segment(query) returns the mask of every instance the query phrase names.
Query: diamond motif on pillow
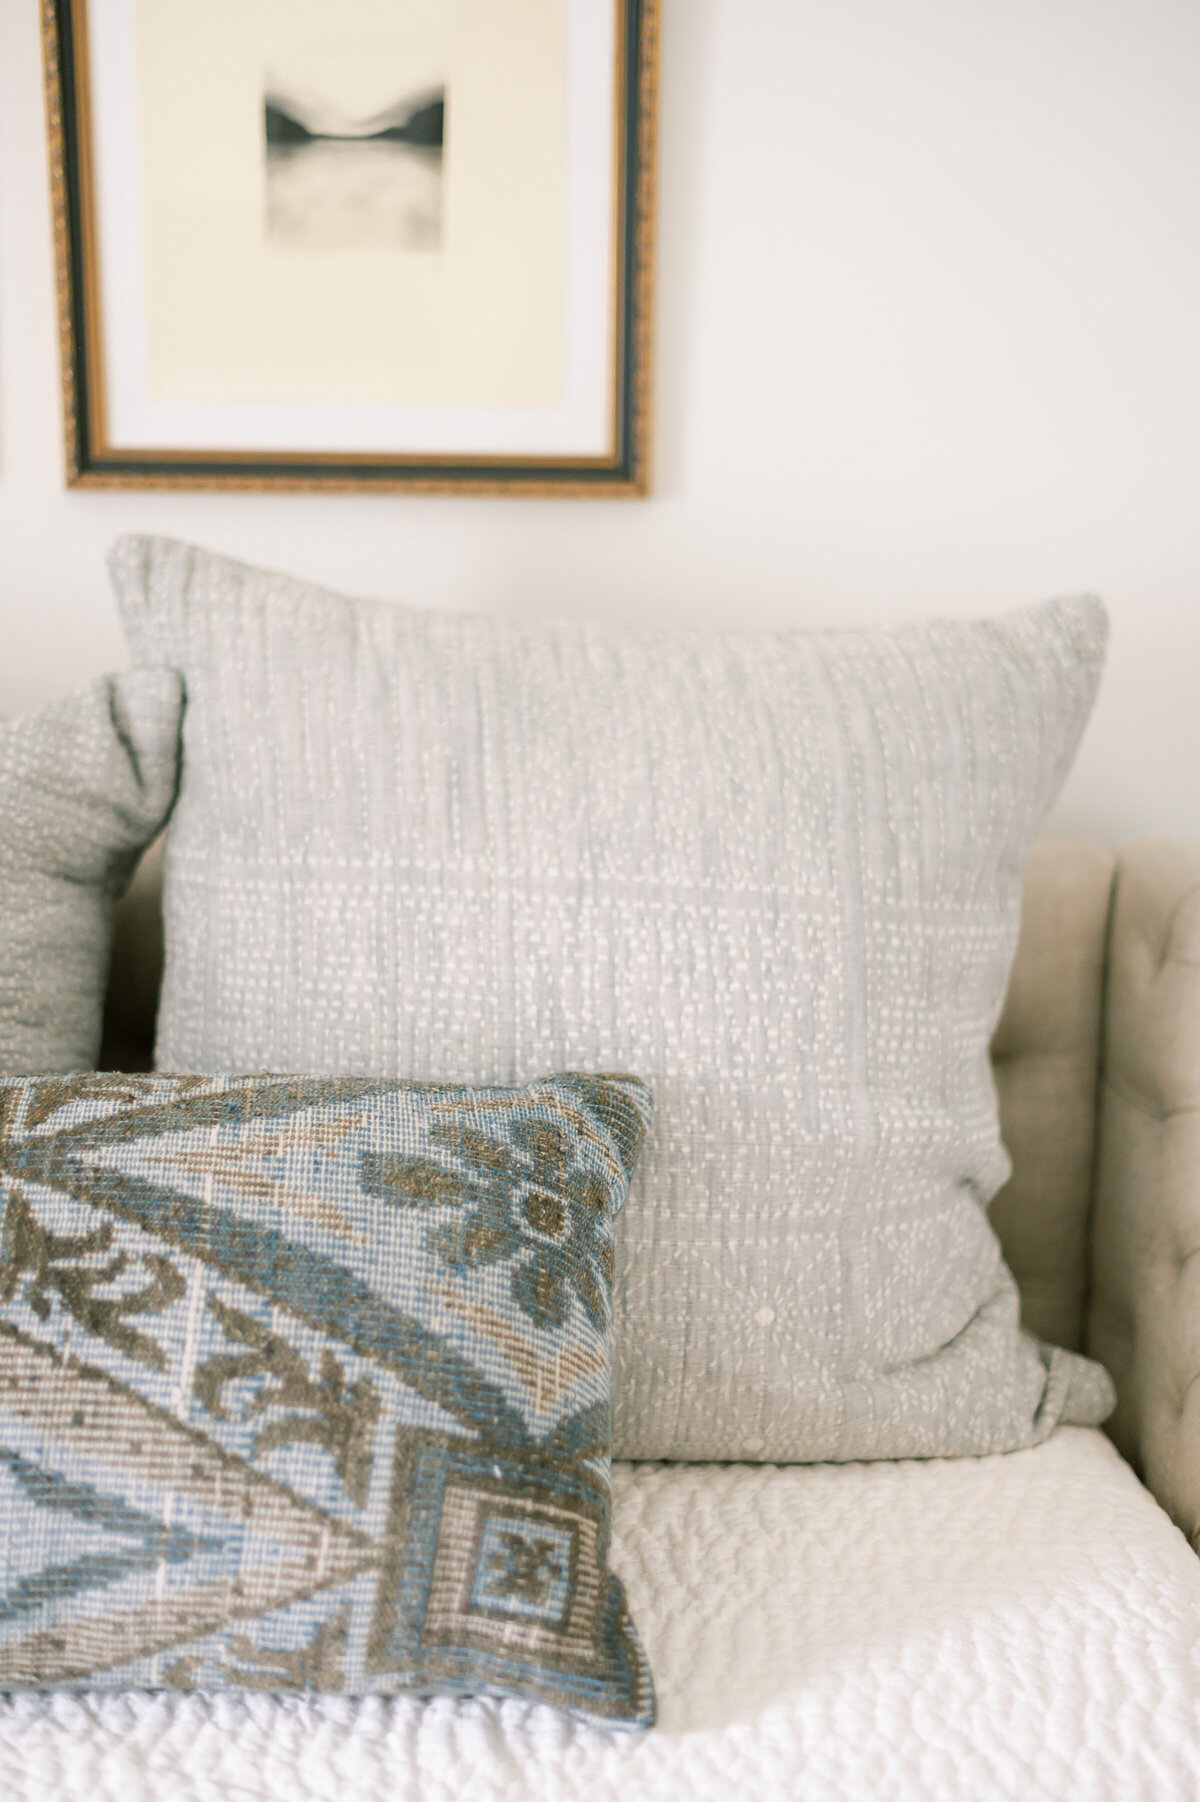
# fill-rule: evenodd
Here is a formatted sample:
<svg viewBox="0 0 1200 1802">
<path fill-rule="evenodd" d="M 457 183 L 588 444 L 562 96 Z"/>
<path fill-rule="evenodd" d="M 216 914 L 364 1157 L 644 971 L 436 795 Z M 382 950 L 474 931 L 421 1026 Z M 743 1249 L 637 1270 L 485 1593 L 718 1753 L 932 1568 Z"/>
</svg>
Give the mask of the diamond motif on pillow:
<svg viewBox="0 0 1200 1802">
<path fill-rule="evenodd" d="M 609 1572 L 608 1342 L 613 1230 L 651 1108 L 648 1090 L 634 1078 L 555 1077 L 517 1089 L 476 1089 L 339 1078 L 85 1076 L 0 1081 L 0 1685 L 289 1689 L 522 1695 L 604 1720 L 644 1724 L 654 1717 L 649 1673 L 617 1579 Z"/>
</svg>

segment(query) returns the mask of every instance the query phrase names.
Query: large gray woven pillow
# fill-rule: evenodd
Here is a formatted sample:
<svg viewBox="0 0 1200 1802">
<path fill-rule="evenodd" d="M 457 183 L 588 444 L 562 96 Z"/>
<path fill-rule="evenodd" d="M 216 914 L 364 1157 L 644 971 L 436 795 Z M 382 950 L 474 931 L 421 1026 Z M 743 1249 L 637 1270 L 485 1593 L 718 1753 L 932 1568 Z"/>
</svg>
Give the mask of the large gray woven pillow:
<svg viewBox="0 0 1200 1802">
<path fill-rule="evenodd" d="M 1112 1394 L 1099 1367 L 1021 1336 L 1016 1291 L 984 1212 L 1006 1171 L 987 1054 L 1015 944 L 1022 867 L 1032 834 L 1060 783 L 1090 709 L 1104 653 L 1104 609 L 1092 599 L 1048 603 L 995 621 L 814 634 L 712 635 L 479 619 L 348 600 L 166 540 L 129 538 L 116 546 L 111 565 L 135 654 L 180 667 L 188 690 L 181 786 L 165 856 L 166 969 L 156 1054 L 160 1068 L 360 1073 L 486 1083 L 520 1083 L 550 1068 L 636 1069 L 653 1083 L 656 1117 L 625 1216 L 614 1322 L 614 1454 L 622 1457 L 807 1460 L 981 1453 L 1033 1442 L 1060 1420 L 1098 1422 Z"/>
<path fill-rule="evenodd" d="M 124 891 L 142 849 L 159 830 L 175 794 L 182 695 L 180 677 L 172 670 L 151 667 L 100 678 L 34 713 L 0 724 L 0 1072 L 41 1073 L 91 1068 L 99 1050 L 103 999 L 108 975 L 114 900 Z"/>
</svg>

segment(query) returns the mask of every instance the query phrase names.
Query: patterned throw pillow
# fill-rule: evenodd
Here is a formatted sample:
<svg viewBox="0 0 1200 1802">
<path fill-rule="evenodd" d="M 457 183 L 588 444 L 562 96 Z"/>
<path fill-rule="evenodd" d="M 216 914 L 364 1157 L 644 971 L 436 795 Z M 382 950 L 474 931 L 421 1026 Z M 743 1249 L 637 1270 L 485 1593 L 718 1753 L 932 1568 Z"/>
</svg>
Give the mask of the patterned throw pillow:
<svg viewBox="0 0 1200 1802">
<path fill-rule="evenodd" d="M 0 1687 L 176 1687 L 516 1695 L 614 1723 L 649 1724 L 655 1712 L 650 1675 L 617 1579 L 609 1573 L 609 1331 L 614 1223 L 652 1111 L 649 1090 L 635 1078 L 561 1075 L 512 1090 L 338 1078 L 83 1075 L 0 1081 Z"/>
</svg>

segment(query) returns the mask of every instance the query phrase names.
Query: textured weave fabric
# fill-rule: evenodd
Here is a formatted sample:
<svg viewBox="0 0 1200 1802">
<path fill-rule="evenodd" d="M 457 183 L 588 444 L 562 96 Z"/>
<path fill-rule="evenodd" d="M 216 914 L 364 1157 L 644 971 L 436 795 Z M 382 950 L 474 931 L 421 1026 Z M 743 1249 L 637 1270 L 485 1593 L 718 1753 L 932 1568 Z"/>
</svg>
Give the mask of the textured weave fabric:
<svg viewBox="0 0 1200 1802">
<path fill-rule="evenodd" d="M 480 620 L 343 599 L 164 540 L 125 539 L 111 565 L 135 654 L 183 669 L 188 689 L 181 788 L 164 862 L 167 959 L 157 1055 L 160 1066 L 364 1071 L 454 1080 L 519 1081 L 547 1068 L 635 1068 L 654 1085 L 656 1119 L 622 1225 L 614 1322 L 614 1450 L 622 1457 L 813 1460 L 983 1453 L 1033 1442 L 1060 1420 L 1097 1422 L 1112 1402 L 1099 1367 L 1019 1336 L 1016 1292 L 984 1213 L 1006 1171 L 987 1052 L 1015 945 L 1022 869 L 1031 836 L 1060 783 L 1092 705 L 1107 629 L 1098 601 L 1055 601 L 996 621 L 821 634 L 716 635 Z"/>
<path fill-rule="evenodd" d="M 145 668 L 97 680 L 31 715 L 0 724 L 0 1072 L 68 1071 L 93 1065 L 98 1049 L 115 898 L 125 889 L 141 849 L 158 831 L 173 799 L 177 770 L 181 683 L 172 671 Z"/>
<path fill-rule="evenodd" d="M 610 1529 L 609 1334 L 613 1228 L 650 1115 L 650 1093 L 636 1079 L 559 1076 L 520 1089 L 429 1087 L 355 1079 L 82 1076 L 0 1081 L 0 1685 L 517 1694 L 605 1720 L 645 1724 L 654 1717 L 649 1672 L 607 1557 Z"/>
</svg>

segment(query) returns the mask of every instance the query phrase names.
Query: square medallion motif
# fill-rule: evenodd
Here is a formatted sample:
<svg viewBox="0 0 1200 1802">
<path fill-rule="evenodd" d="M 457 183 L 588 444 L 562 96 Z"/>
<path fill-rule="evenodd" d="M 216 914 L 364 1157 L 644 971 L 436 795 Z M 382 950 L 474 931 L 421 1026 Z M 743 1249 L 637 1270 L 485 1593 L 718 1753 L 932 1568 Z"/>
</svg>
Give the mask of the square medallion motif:
<svg viewBox="0 0 1200 1802">
<path fill-rule="evenodd" d="M 524 1517 L 508 1512 L 488 1512 L 481 1517 L 473 1578 L 467 1600 L 468 1610 L 493 1617 L 535 1621 L 546 1626 L 563 1626 L 573 1594 L 577 1547 L 577 1529 L 532 1513 Z"/>
</svg>

